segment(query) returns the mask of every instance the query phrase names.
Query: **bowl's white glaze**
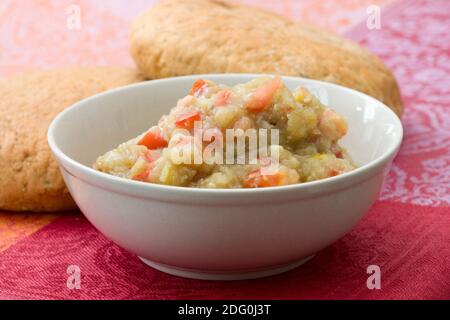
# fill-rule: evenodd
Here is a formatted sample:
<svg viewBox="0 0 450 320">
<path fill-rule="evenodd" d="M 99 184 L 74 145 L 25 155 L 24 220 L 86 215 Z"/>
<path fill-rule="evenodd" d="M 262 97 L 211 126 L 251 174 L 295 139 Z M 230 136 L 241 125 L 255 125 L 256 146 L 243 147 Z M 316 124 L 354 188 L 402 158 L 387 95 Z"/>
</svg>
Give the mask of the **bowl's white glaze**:
<svg viewBox="0 0 450 320">
<path fill-rule="evenodd" d="M 182 97 L 187 93 L 195 80 L 203 78 L 230 85 L 248 81 L 260 75 L 242 74 L 192 75 L 191 76 L 150 81 L 117 89 L 83 100 L 58 115 L 49 128 L 48 136 L 49 144 L 60 165 L 66 184 L 81 210 L 93 225 L 113 241 L 141 257 L 146 263 L 166 272 L 182 276 L 204 279 L 243 279 L 265 276 L 285 271 L 297 266 L 314 253 L 331 244 L 351 229 L 376 200 L 383 181 L 402 140 L 402 126 L 396 115 L 379 101 L 356 91 L 328 83 L 292 77 L 282 77 L 286 84 L 292 89 L 300 84 L 306 86 L 324 102 L 348 120 L 349 132 L 342 142 L 360 167 L 352 172 L 328 179 L 302 184 L 274 188 L 217 190 L 174 187 L 126 180 L 96 171 L 91 167 L 97 156 L 148 129 Z"/>
</svg>

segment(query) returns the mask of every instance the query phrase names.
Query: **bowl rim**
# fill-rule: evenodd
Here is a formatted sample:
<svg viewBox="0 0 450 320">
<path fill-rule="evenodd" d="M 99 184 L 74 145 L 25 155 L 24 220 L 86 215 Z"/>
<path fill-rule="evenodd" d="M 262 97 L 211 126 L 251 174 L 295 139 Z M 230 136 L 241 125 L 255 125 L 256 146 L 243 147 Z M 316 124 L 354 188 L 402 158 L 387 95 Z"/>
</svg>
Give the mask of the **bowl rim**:
<svg viewBox="0 0 450 320">
<path fill-rule="evenodd" d="M 60 161 L 59 165 L 70 174 L 90 184 L 99 186 L 110 191 L 136 196 L 136 192 L 142 195 L 151 195 L 157 193 L 176 193 L 187 197 L 201 194 L 219 196 L 247 196 L 252 195 L 259 197 L 268 194 L 280 194 L 289 191 L 296 191 L 314 189 L 324 192 L 356 184 L 374 174 L 373 172 L 395 157 L 403 140 L 403 126 L 398 116 L 382 102 L 368 95 L 353 89 L 332 83 L 299 77 L 279 75 L 282 79 L 307 81 L 313 84 L 330 86 L 340 90 L 345 90 L 375 102 L 379 107 L 383 108 L 391 115 L 399 133 L 397 141 L 381 155 L 367 163 L 349 172 L 337 176 L 314 181 L 283 186 L 260 188 L 235 188 L 225 189 L 182 187 L 136 181 L 119 177 L 98 171 L 71 158 L 61 150 L 55 140 L 55 132 L 59 123 L 67 114 L 91 101 L 102 98 L 103 96 L 127 91 L 133 88 L 142 87 L 158 83 L 171 82 L 183 79 L 214 78 L 227 77 L 231 78 L 242 76 L 250 77 L 273 76 L 273 74 L 261 73 L 214 73 L 212 74 L 196 74 L 158 79 L 145 81 L 112 89 L 81 100 L 62 111 L 54 118 L 49 126 L 47 134 L 48 143 L 53 154 Z M 70 169 L 79 173 L 88 178 L 84 179 Z"/>
</svg>

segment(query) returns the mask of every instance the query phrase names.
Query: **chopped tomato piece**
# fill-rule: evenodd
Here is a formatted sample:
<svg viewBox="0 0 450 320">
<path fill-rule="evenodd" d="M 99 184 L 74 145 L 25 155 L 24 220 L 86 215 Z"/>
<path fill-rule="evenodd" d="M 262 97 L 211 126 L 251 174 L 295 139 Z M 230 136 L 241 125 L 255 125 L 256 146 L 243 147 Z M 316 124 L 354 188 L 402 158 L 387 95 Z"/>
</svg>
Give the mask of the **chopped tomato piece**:
<svg viewBox="0 0 450 320">
<path fill-rule="evenodd" d="M 244 187 L 247 188 L 258 188 L 278 186 L 284 185 L 284 180 L 285 177 L 283 173 L 279 172 L 275 174 L 271 175 L 262 175 L 260 169 L 259 169 L 252 172 L 245 178 L 244 183 Z"/>
<path fill-rule="evenodd" d="M 192 87 L 189 94 L 194 96 L 197 97 L 201 95 L 204 91 L 206 88 L 208 84 L 204 80 L 200 79 L 195 82 Z"/>
<path fill-rule="evenodd" d="M 222 90 L 217 93 L 217 96 L 215 102 L 215 106 L 224 106 L 230 103 L 231 93 L 229 90 Z"/>
<path fill-rule="evenodd" d="M 254 91 L 252 95 L 245 105 L 248 111 L 254 113 L 262 112 L 269 106 L 272 101 L 275 94 L 282 84 L 280 77 L 275 77 L 264 84 L 260 87 Z"/>
<path fill-rule="evenodd" d="M 151 165 L 149 164 L 148 163 L 145 169 L 145 170 L 138 174 L 132 177 L 133 180 L 140 181 L 144 181 L 144 182 L 148 181 L 148 179 L 151 173 Z"/>
<path fill-rule="evenodd" d="M 344 153 L 340 150 L 336 152 L 335 155 L 337 158 L 343 159 L 344 158 L 343 154 Z"/>
<path fill-rule="evenodd" d="M 153 131 L 148 131 L 141 139 L 137 144 L 146 146 L 148 149 L 153 150 L 163 148 L 167 146 L 168 144 L 166 140 L 163 137 L 160 131 L 157 132 Z"/>
<path fill-rule="evenodd" d="M 177 119 L 175 123 L 176 127 L 185 129 L 189 130 L 193 128 L 194 126 L 195 121 L 200 121 L 201 119 L 201 113 L 197 111 L 193 111 L 185 114 L 183 114 L 177 117 Z"/>
<path fill-rule="evenodd" d="M 341 174 L 342 172 L 333 168 L 331 170 L 330 168 L 328 175 L 330 176 L 328 177 L 333 177 Z"/>
</svg>

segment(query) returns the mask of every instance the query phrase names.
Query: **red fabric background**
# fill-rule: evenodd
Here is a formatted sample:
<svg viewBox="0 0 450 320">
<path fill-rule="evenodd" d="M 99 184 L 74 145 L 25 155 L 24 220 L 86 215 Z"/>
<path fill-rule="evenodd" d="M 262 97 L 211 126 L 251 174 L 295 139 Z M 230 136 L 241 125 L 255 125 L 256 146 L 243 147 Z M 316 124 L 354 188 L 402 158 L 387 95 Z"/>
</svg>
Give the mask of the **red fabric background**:
<svg viewBox="0 0 450 320">
<path fill-rule="evenodd" d="M 170 276 L 145 266 L 138 258 L 113 244 L 91 226 L 89 222 L 77 214 L 61 218 L 9 249 L 0 256 L 0 268 L 3 280 L 0 289 L 0 298 L 98 299 L 316 299 L 367 299 L 450 298 L 450 235 L 449 231 L 450 217 L 446 208 L 439 208 L 431 211 L 426 207 L 388 202 L 378 202 L 355 230 L 333 245 L 317 254 L 311 261 L 302 267 L 284 274 L 263 279 L 246 281 L 228 282 L 191 280 Z M 376 263 L 381 269 L 381 290 L 368 290 L 366 284 L 366 267 Z M 79 265 L 81 272 L 81 290 L 71 290 L 66 287 L 67 267 L 71 264 Z"/>
</svg>

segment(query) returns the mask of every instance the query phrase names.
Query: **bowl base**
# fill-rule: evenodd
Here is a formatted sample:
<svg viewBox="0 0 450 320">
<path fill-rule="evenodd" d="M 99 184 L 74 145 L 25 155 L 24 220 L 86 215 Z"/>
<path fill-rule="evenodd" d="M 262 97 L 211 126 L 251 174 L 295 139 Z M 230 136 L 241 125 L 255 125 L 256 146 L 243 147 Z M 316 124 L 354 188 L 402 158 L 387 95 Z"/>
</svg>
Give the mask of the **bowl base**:
<svg viewBox="0 0 450 320">
<path fill-rule="evenodd" d="M 176 276 L 193 279 L 204 280 L 222 280 L 226 281 L 235 280 L 244 280 L 262 278 L 286 272 L 295 269 L 308 261 L 315 256 L 312 255 L 300 260 L 283 265 L 260 269 L 249 270 L 232 272 L 208 271 L 188 269 L 158 263 L 141 257 L 138 257 L 147 265 L 162 272 Z"/>
</svg>

